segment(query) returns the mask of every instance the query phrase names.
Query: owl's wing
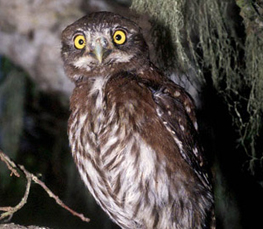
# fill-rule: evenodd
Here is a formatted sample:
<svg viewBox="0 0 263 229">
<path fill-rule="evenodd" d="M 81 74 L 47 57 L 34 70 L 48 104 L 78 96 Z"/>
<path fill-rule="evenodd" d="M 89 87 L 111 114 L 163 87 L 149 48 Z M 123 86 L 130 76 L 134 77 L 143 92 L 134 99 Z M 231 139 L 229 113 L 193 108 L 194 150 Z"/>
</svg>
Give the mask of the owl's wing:
<svg viewBox="0 0 263 229">
<path fill-rule="evenodd" d="M 172 82 L 167 82 L 157 90 L 152 89 L 153 98 L 157 106 L 156 111 L 159 117 L 167 129 L 171 134 L 173 138 L 179 149 L 181 155 L 194 171 L 201 181 L 206 187 L 210 188 L 210 184 L 202 149 L 200 146 L 198 138 L 196 117 L 195 116 L 195 109 L 194 104 L 190 96 L 186 93 L 184 89 L 177 85 Z"/>
</svg>

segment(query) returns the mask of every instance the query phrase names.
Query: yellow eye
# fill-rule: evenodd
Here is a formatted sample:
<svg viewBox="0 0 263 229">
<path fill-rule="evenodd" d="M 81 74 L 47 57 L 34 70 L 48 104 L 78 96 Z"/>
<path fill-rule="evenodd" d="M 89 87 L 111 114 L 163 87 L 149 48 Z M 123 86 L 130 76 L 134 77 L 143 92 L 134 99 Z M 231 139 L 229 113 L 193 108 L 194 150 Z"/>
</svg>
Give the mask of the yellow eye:
<svg viewBox="0 0 263 229">
<path fill-rule="evenodd" d="M 82 35 L 78 35 L 74 38 L 74 42 L 75 48 L 79 49 L 83 49 L 85 47 L 86 43 L 85 37 Z"/>
<path fill-rule="evenodd" d="M 126 35 L 124 31 L 120 30 L 118 30 L 114 33 L 113 37 L 113 41 L 117 44 L 120 45 L 125 43 L 126 39 Z"/>
</svg>

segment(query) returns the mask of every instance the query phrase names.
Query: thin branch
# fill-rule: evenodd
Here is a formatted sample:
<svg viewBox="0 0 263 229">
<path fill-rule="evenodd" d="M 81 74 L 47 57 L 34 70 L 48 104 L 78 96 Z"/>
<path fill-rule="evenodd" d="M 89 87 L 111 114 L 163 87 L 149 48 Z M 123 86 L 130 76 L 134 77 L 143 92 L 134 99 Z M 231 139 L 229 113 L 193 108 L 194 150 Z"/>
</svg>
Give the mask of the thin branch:
<svg viewBox="0 0 263 229">
<path fill-rule="evenodd" d="M 26 174 L 30 174 L 31 177 L 34 182 L 42 187 L 47 193 L 51 198 L 55 199 L 56 203 L 60 205 L 62 207 L 70 212 L 71 214 L 76 216 L 80 218 L 83 221 L 88 222 L 91 220 L 88 218 L 84 217 L 84 215 L 76 212 L 63 203 L 62 200 L 58 199 L 60 198 L 54 194 L 45 184 L 45 183 L 38 179 L 35 175 L 31 174 L 26 170 L 23 167 L 23 172 Z"/>
<path fill-rule="evenodd" d="M 63 201 L 59 199 L 59 197 L 54 194 L 45 184 L 45 183 L 40 180 L 33 174 L 29 172 L 21 165 L 19 165 L 14 162 L 5 154 L 0 150 L 0 157 L 3 162 L 7 165 L 7 167 L 11 172 L 10 176 L 14 175 L 18 177 L 20 177 L 20 176 L 17 170 L 18 168 L 26 177 L 27 181 L 26 190 L 24 195 L 19 204 L 18 204 L 14 207 L 0 207 L 0 211 L 4 211 L 5 212 L 0 215 L 0 220 L 1 220 L 8 217 L 11 218 L 14 213 L 19 210 L 26 204 L 29 194 L 32 180 L 37 184 L 41 186 L 51 198 L 55 199 L 56 203 L 68 211 L 73 215 L 79 217 L 82 221 L 87 222 L 91 221 L 90 220 L 90 219 L 85 217 L 84 215 L 76 212 L 63 203 Z"/>
<path fill-rule="evenodd" d="M 10 176 L 14 175 L 13 174 L 18 177 L 20 177 L 20 175 L 15 168 L 16 168 L 16 164 L 6 155 L 0 150 L 0 159 L 6 164 L 8 168 L 11 172 Z"/>
<path fill-rule="evenodd" d="M 22 208 L 26 203 L 29 195 L 32 179 L 30 175 L 28 174 L 26 174 L 27 181 L 26 190 L 24 195 L 20 202 L 14 207 L 0 207 L 0 211 L 4 211 L 5 212 L 0 215 L 0 220 L 1 220 L 8 217 L 11 218 L 12 218 L 13 214 Z M 0 153 L 2 153 L 1 151 Z"/>
</svg>

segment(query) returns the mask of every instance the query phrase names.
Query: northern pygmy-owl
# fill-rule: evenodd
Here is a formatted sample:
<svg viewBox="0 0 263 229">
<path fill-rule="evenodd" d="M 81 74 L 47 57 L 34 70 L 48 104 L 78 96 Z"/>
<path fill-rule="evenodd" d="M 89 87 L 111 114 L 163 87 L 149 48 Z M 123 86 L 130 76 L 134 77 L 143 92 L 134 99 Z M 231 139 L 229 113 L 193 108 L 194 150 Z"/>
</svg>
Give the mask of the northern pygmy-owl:
<svg viewBox="0 0 263 229">
<path fill-rule="evenodd" d="M 137 24 L 119 15 L 107 12 L 97 12 L 85 16 L 67 27 L 62 34 L 62 56 L 66 74 L 75 84 L 75 88 L 71 97 L 71 114 L 68 126 L 68 133 L 74 159 L 81 176 L 84 182 L 98 203 L 121 228 L 139 228 L 178 229 L 209 228 L 211 213 L 213 206 L 213 197 L 201 149 L 197 139 L 197 124 L 195 116 L 195 108 L 192 100 L 185 90 L 168 79 L 149 61 L 148 47 Z"/>
</svg>

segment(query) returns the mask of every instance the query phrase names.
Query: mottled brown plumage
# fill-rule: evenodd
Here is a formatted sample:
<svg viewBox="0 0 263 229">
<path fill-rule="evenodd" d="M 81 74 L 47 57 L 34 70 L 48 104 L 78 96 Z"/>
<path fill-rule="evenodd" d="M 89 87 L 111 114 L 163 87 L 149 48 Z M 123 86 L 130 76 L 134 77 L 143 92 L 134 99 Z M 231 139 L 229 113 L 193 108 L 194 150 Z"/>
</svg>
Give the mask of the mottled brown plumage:
<svg viewBox="0 0 263 229">
<path fill-rule="evenodd" d="M 139 27 L 133 22 L 121 16 L 107 12 L 98 12 L 86 16 L 67 27 L 62 33 L 62 53 L 66 74 L 74 81 L 76 86 L 71 97 L 71 114 L 68 127 L 69 138 L 74 159 L 84 182 L 96 200 L 115 222 L 123 228 L 159 228 L 163 229 L 180 228 L 209 228 L 213 203 L 211 187 L 201 149 L 197 139 L 197 124 L 195 116 L 195 108 L 192 100 L 185 90 L 168 79 L 150 62 L 148 55 L 148 49 Z"/>
</svg>

